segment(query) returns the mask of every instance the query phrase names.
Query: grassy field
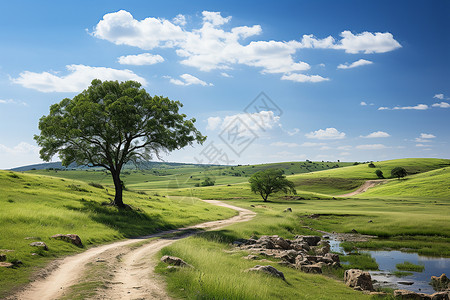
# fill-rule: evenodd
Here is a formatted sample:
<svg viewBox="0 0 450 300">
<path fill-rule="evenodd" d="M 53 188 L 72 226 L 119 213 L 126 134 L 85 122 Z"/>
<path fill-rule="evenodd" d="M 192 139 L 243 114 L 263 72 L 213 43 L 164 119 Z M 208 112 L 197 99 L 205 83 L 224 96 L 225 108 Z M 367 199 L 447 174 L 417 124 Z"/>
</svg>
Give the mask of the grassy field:
<svg viewBox="0 0 450 300">
<path fill-rule="evenodd" d="M 234 215 L 235 211 L 210 205 L 194 199 L 187 201 L 170 199 L 152 194 L 145 195 L 131 192 L 124 192 L 124 202 L 132 206 L 134 210 L 121 210 L 102 204 L 104 202 L 108 203 L 114 197 L 104 189 L 94 187 L 80 181 L 68 179 L 4 171 L 0 171 L 0 227 L 2 231 L 0 238 L 0 253 L 6 254 L 8 263 L 20 260 L 23 264 L 16 268 L 0 268 L 0 298 L 13 287 L 26 283 L 36 267 L 41 267 L 52 258 L 82 251 L 87 247 L 133 236 L 138 236 L 206 221 L 227 218 Z M 65 234 L 72 233 L 80 235 L 85 248 L 79 248 L 68 243 L 50 239 L 53 234 Z M 50 251 L 44 251 L 28 245 L 35 241 L 44 241 L 48 246 Z"/>
</svg>

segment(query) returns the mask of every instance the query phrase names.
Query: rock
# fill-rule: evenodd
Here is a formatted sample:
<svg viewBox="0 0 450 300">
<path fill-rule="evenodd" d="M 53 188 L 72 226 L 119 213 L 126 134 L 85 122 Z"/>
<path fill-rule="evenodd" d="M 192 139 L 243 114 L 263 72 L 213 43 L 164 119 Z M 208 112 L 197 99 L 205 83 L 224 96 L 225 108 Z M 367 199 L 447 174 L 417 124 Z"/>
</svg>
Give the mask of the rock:
<svg viewBox="0 0 450 300">
<path fill-rule="evenodd" d="M 418 293 L 406 290 L 403 290 L 399 289 L 401 290 L 395 290 L 394 292 L 394 296 L 395 298 L 404 299 L 422 300 L 423 299 L 430 300 L 431 298 L 431 296 L 423 293 Z"/>
<path fill-rule="evenodd" d="M 292 209 L 290 208 L 288 208 L 283 211 L 285 212 L 292 212 Z"/>
<path fill-rule="evenodd" d="M 321 265 L 317 264 L 312 264 L 308 265 L 301 265 L 300 270 L 306 273 L 322 274 L 322 270 Z"/>
<path fill-rule="evenodd" d="M 450 296 L 450 290 L 448 290 L 446 291 L 438 292 L 431 295 L 431 300 L 449 300 Z"/>
<path fill-rule="evenodd" d="M 287 241 L 280 237 L 279 237 L 275 239 L 273 243 L 277 246 L 281 248 L 286 250 L 291 249 L 291 247 L 289 243 Z"/>
<path fill-rule="evenodd" d="M 447 289 L 449 290 L 438 292 L 437 292 L 431 295 L 431 300 L 449 300 L 450 296 L 450 289 Z"/>
<path fill-rule="evenodd" d="M 272 276 L 280 278 L 284 280 L 285 280 L 284 274 L 280 271 L 279 271 L 275 268 L 269 265 L 263 266 L 257 265 L 252 268 L 251 268 L 246 271 L 258 272 L 262 272 Z"/>
<path fill-rule="evenodd" d="M 355 234 L 359 233 L 358 232 L 358 231 L 354 229 L 353 228 L 351 232 Z"/>
<path fill-rule="evenodd" d="M 288 250 L 284 252 L 283 252 L 280 258 L 285 261 L 294 264 L 296 260 L 297 255 L 298 257 L 298 252 L 294 250 Z"/>
<path fill-rule="evenodd" d="M 180 258 L 172 256 L 170 256 L 166 255 L 162 257 L 161 260 L 163 262 L 171 265 L 183 267 L 192 267 L 191 265 L 187 263 L 183 260 Z"/>
<path fill-rule="evenodd" d="M 319 260 L 322 258 L 318 256 L 306 255 L 305 257 L 307 261 L 315 263 L 320 261 Z"/>
<path fill-rule="evenodd" d="M 332 260 L 332 261 L 340 263 L 340 259 L 338 254 L 330 253 L 328 253 L 324 255 L 324 258 L 327 258 Z"/>
<path fill-rule="evenodd" d="M 298 242 L 294 241 L 291 245 L 292 249 L 297 250 L 295 251 L 299 251 L 303 250 L 308 251 L 310 250 L 310 246 L 305 242 L 301 241 L 303 242 Z"/>
<path fill-rule="evenodd" d="M 321 216 L 318 214 L 312 214 L 307 217 L 313 219 L 317 219 Z"/>
<path fill-rule="evenodd" d="M 415 282 L 407 281 L 398 281 L 398 284 L 407 285 L 413 285 L 414 283 Z"/>
<path fill-rule="evenodd" d="M 6 261 L 6 257 L 7 258 L 5 254 L 0 254 L 0 262 L 2 262 Z"/>
<path fill-rule="evenodd" d="M 244 259 L 250 260 L 254 260 L 258 259 L 258 256 L 256 255 L 250 255 L 242 257 Z"/>
<path fill-rule="evenodd" d="M 442 276 L 436 277 L 438 276 L 432 276 L 430 285 L 431 284 L 435 290 L 439 291 L 444 290 L 450 288 L 450 279 L 444 273 L 440 275 Z"/>
<path fill-rule="evenodd" d="M 372 291 L 374 290 L 372 284 L 371 275 L 367 272 L 357 269 L 350 269 L 345 271 L 344 278 L 344 282 L 345 282 L 347 286 L 355 288 L 359 287 L 363 290 Z"/>
<path fill-rule="evenodd" d="M 70 242 L 78 247 L 83 247 L 82 241 L 81 240 L 79 236 L 75 234 L 57 234 L 50 237 L 52 238 L 67 241 L 65 242 Z"/>
<path fill-rule="evenodd" d="M 317 246 L 317 245 L 321 239 L 319 236 L 301 236 L 302 240 L 306 242 L 309 246 Z"/>
<path fill-rule="evenodd" d="M 385 296 L 388 295 L 384 292 L 370 292 L 369 295 L 376 296 Z"/>
<path fill-rule="evenodd" d="M 373 221 L 371 220 L 369 220 L 368 223 L 373 223 Z"/>
<path fill-rule="evenodd" d="M 43 242 L 33 242 L 28 245 L 35 247 L 40 247 L 47 251 L 48 251 L 48 246 Z"/>
<path fill-rule="evenodd" d="M 23 239 L 28 240 L 41 240 L 41 238 L 39 237 L 26 237 Z"/>
<path fill-rule="evenodd" d="M 8 262 L 0 262 L 0 267 L 3 267 L 10 268 L 14 266 L 12 263 Z"/>
</svg>

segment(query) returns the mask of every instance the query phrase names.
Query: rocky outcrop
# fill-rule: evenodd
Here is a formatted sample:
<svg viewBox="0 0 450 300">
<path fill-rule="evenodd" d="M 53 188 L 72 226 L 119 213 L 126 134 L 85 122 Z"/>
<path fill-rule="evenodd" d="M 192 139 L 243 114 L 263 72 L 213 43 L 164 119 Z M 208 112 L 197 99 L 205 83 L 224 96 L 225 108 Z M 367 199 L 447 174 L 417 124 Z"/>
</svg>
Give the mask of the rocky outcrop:
<svg viewBox="0 0 450 300">
<path fill-rule="evenodd" d="M 271 236 L 262 236 L 258 239 L 240 239 L 232 243 L 241 250 L 249 251 L 253 255 L 257 254 L 280 259 L 282 264 L 310 273 L 322 273 L 321 267 L 326 266 L 336 267 L 340 266 L 339 261 L 339 256 L 336 254 L 329 253 L 330 249 L 329 241 L 321 240 L 320 236 L 295 236 L 294 240 L 285 239 L 276 235 Z M 313 251 L 315 254 L 311 255 Z"/>
<path fill-rule="evenodd" d="M 432 275 L 430 284 L 432 285 L 434 289 L 439 291 L 443 290 L 450 289 L 450 279 L 444 273 L 440 275 L 442 276 L 436 277 L 438 276 L 433 276 Z"/>
<path fill-rule="evenodd" d="M 371 276 L 369 272 L 365 272 L 361 270 L 357 269 L 350 269 L 345 271 L 344 277 L 344 281 L 346 285 L 353 288 L 358 290 L 369 291 L 374 291 L 372 283 Z"/>
<path fill-rule="evenodd" d="M 37 247 L 41 248 L 47 251 L 48 251 L 48 246 L 43 242 L 33 242 L 29 244 L 30 246 Z"/>
<path fill-rule="evenodd" d="M 82 242 L 79 236 L 75 234 L 58 234 L 51 236 L 51 238 L 61 240 L 72 243 L 73 244 L 78 247 L 82 248 L 83 246 Z"/>
<path fill-rule="evenodd" d="M 263 266 L 257 265 L 252 268 L 251 268 L 246 271 L 255 272 L 260 272 L 265 273 L 272 276 L 280 278 L 284 280 L 285 280 L 284 274 L 280 271 L 279 271 L 275 268 L 269 265 Z"/>
<path fill-rule="evenodd" d="M 407 290 L 400 289 L 394 291 L 394 297 L 398 299 L 405 299 L 420 300 L 424 299 L 425 300 L 449 300 L 450 294 L 450 290 L 438 292 L 431 295 L 430 295 L 423 293 L 419 293 Z"/>
<path fill-rule="evenodd" d="M 193 266 L 187 263 L 183 260 L 180 258 L 174 256 L 170 256 L 166 255 L 161 258 L 161 261 L 170 265 L 180 267 L 190 267 L 192 268 Z"/>
</svg>

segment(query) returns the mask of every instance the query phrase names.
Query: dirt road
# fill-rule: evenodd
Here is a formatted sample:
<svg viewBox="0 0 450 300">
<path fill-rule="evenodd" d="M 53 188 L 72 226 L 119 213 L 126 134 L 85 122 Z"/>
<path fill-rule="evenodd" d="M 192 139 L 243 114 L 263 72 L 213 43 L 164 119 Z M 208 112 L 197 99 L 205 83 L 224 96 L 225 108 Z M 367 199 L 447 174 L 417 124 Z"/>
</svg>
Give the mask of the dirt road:
<svg viewBox="0 0 450 300">
<path fill-rule="evenodd" d="M 239 212 L 237 216 L 224 220 L 209 222 L 138 238 L 125 240 L 110 244 L 92 248 L 82 253 L 73 256 L 67 257 L 56 263 L 56 267 L 44 278 L 34 281 L 21 292 L 7 299 L 34 299 L 57 299 L 67 296 L 71 286 L 78 283 L 84 277 L 88 264 L 92 265 L 98 262 L 105 262 L 108 267 L 106 271 L 110 277 L 108 281 L 104 283 L 105 288 L 100 290 L 90 299 L 170 299 L 166 293 L 164 282 L 153 272 L 157 262 L 155 255 L 158 251 L 178 240 L 195 234 L 191 229 L 215 230 L 235 223 L 247 221 L 253 218 L 255 213 L 249 210 L 238 207 L 214 200 L 203 200 L 208 203 L 233 209 Z M 143 244 L 132 248 L 135 244 L 151 238 L 158 238 Z M 171 233 L 177 233 L 177 236 L 162 237 Z"/>
<path fill-rule="evenodd" d="M 347 197 L 357 195 L 367 191 L 370 188 L 375 186 L 379 184 L 383 184 L 383 183 L 387 182 L 387 180 L 381 179 L 379 180 L 370 180 L 366 181 L 356 190 L 350 193 L 336 196 L 339 197 Z"/>
</svg>

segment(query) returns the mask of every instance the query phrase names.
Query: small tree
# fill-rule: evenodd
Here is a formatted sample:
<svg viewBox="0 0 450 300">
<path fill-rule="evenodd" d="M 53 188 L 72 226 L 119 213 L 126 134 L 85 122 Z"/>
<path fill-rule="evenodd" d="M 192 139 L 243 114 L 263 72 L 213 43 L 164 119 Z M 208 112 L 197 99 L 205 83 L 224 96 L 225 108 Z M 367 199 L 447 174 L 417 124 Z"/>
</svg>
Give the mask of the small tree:
<svg viewBox="0 0 450 300">
<path fill-rule="evenodd" d="M 215 180 L 211 179 L 210 177 L 206 177 L 202 183 L 201 181 L 201 186 L 214 186 L 215 184 Z"/>
<path fill-rule="evenodd" d="M 120 177 L 123 166 L 129 161 L 150 160 L 153 154 L 159 157 L 160 151 L 169 152 L 197 142 L 201 143 L 206 139 L 194 126 L 195 119 L 186 119 L 186 115 L 179 113 L 182 103 L 160 96 L 151 96 L 142 88 L 140 83 L 133 81 L 120 82 L 114 81 L 102 81 L 95 79 L 88 88 L 72 99 L 66 98 L 59 103 L 51 106 L 49 115 L 41 118 L 39 124 L 40 134 L 34 137 L 41 148 L 40 155 L 43 160 L 48 161 L 57 153 L 62 160 L 63 165 L 67 166 L 73 162 L 82 165 L 103 167 L 111 173 L 115 187 L 115 193 L 114 204 L 119 207 L 124 207 L 122 192 L 124 187 Z"/>
<path fill-rule="evenodd" d="M 402 167 L 397 167 L 391 170 L 391 176 L 393 177 L 397 177 L 399 179 L 405 177 L 407 174 L 407 170 Z"/>
<path fill-rule="evenodd" d="M 368 167 L 373 168 L 375 168 L 376 167 L 374 163 L 373 165 L 373 162 L 372 162 L 368 164 Z"/>
<path fill-rule="evenodd" d="M 292 192 L 290 193 L 296 194 L 294 183 L 288 180 L 284 175 L 283 170 L 279 169 L 268 169 L 261 171 L 257 172 L 252 175 L 249 180 L 251 187 L 251 191 L 255 193 L 259 193 L 265 202 L 267 202 L 267 199 L 270 194 L 282 191 L 285 193 Z"/>
<path fill-rule="evenodd" d="M 382 171 L 378 169 L 378 170 L 375 171 L 375 175 L 376 174 L 378 178 L 383 179 L 384 177 L 384 176 Z"/>
</svg>

